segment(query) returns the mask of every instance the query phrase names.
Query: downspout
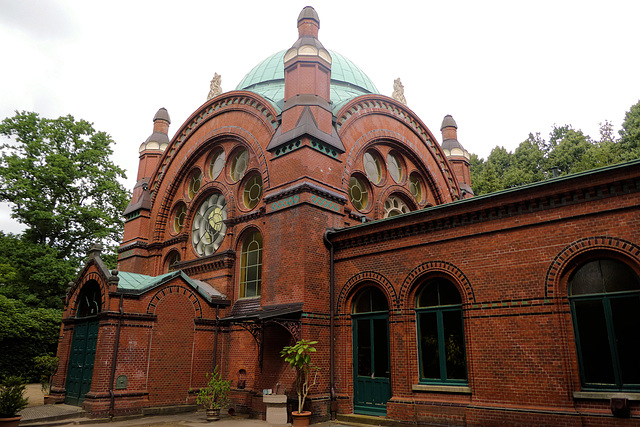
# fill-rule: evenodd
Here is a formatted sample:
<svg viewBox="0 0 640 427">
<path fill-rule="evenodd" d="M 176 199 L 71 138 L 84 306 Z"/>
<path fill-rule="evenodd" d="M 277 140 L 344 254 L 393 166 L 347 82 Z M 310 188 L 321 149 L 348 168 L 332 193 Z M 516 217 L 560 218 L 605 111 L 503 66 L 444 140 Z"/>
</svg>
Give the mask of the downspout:
<svg viewBox="0 0 640 427">
<path fill-rule="evenodd" d="M 219 321 L 219 305 L 216 305 L 216 313 L 215 326 L 214 339 L 213 360 L 213 369 L 212 373 L 216 369 L 217 365 L 217 351 L 218 343 Z"/>
<path fill-rule="evenodd" d="M 327 229 L 324 234 L 324 240 L 325 244 L 330 250 L 329 270 L 330 280 L 330 363 L 330 382 L 331 418 L 335 420 L 337 411 L 337 405 L 335 385 L 335 319 L 334 304 L 335 294 L 334 263 L 334 248 L 332 243 L 327 236 L 335 230 L 332 229 Z"/>
<path fill-rule="evenodd" d="M 116 333 L 114 350 L 112 359 L 112 363 L 109 386 L 110 404 L 109 413 L 111 418 L 114 416 L 115 399 L 114 386 L 116 368 L 119 349 L 119 342 L 122 323 L 123 313 L 123 294 L 120 294 L 119 307 L 119 316 Z"/>
</svg>

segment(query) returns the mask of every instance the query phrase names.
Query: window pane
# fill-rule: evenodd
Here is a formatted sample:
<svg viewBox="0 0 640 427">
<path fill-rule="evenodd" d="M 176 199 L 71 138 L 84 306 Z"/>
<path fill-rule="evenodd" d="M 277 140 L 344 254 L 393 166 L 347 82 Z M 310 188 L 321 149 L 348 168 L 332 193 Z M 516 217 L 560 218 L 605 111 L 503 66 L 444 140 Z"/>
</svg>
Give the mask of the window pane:
<svg viewBox="0 0 640 427">
<path fill-rule="evenodd" d="M 449 282 L 445 281 L 439 281 L 439 287 L 440 305 L 444 305 L 461 304 L 461 298 L 459 293 L 457 289 L 454 285 Z"/>
<path fill-rule="evenodd" d="M 388 341 L 387 319 L 373 319 L 374 341 L 374 349 L 375 377 L 380 378 L 389 378 Z"/>
<path fill-rule="evenodd" d="M 440 370 L 437 321 L 437 314 L 433 312 L 419 314 L 419 326 L 420 340 L 422 377 L 429 379 L 441 379 Z"/>
<path fill-rule="evenodd" d="M 372 372 L 371 367 L 371 342 L 370 321 L 367 319 L 359 319 L 357 322 L 357 352 L 358 376 L 365 376 L 370 377 Z"/>
<path fill-rule="evenodd" d="M 575 315 L 584 374 L 584 379 L 586 383 L 595 384 L 614 384 L 615 382 L 605 317 L 602 301 L 599 300 L 574 301 Z"/>
<path fill-rule="evenodd" d="M 619 261 L 613 260 L 601 260 L 600 263 L 602 271 L 603 279 L 606 292 L 616 292 L 634 290 L 640 290 L 640 281 L 634 271 L 625 264 Z"/>
<path fill-rule="evenodd" d="M 438 299 L 438 295 L 437 282 L 432 281 L 423 288 L 419 295 L 417 299 L 417 307 L 431 307 L 439 305 Z"/>
<path fill-rule="evenodd" d="M 463 329 L 463 321 L 461 311 L 457 310 L 451 311 L 443 311 L 444 342 L 446 362 L 447 379 L 466 380 L 466 364 Z"/>
<path fill-rule="evenodd" d="M 581 267 L 575 274 L 571 283 L 571 294 L 575 295 L 594 294 L 603 293 L 604 291 L 599 261 L 592 261 Z"/>
<path fill-rule="evenodd" d="M 622 298 L 614 298 L 610 300 L 618 355 L 621 374 L 621 380 L 624 385 L 635 384 L 640 384 L 640 297 L 637 296 Z"/>
</svg>

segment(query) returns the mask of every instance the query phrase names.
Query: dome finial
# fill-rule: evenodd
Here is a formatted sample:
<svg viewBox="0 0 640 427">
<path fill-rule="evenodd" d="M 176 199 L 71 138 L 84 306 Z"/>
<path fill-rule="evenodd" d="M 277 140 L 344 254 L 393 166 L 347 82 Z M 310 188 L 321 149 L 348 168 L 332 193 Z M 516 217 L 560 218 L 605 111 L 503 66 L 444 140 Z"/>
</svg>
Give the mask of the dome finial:
<svg viewBox="0 0 640 427">
<path fill-rule="evenodd" d="M 303 9 L 299 15 L 297 22 L 299 37 L 310 36 L 318 39 L 318 33 L 320 25 L 319 17 L 317 13 L 313 7 L 308 6 Z"/>
</svg>

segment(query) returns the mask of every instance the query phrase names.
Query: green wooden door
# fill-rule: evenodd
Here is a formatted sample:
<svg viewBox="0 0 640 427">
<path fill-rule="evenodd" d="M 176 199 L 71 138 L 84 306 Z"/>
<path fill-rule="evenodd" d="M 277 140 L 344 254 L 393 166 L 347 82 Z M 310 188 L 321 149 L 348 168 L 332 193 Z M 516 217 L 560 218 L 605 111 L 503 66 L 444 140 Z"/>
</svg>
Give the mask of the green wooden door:
<svg viewBox="0 0 640 427">
<path fill-rule="evenodd" d="M 386 403 L 391 398 L 388 314 L 378 314 L 376 315 L 365 315 L 353 316 L 353 358 L 354 380 L 354 412 L 359 414 L 378 415 L 386 415 Z"/>
<path fill-rule="evenodd" d="M 96 350 L 99 322 L 95 319 L 91 319 L 78 322 L 75 326 L 71 346 L 71 350 L 67 375 L 65 403 L 73 405 L 80 405 L 84 399 L 86 393 L 90 390 L 93 373 L 93 368 Z"/>
</svg>

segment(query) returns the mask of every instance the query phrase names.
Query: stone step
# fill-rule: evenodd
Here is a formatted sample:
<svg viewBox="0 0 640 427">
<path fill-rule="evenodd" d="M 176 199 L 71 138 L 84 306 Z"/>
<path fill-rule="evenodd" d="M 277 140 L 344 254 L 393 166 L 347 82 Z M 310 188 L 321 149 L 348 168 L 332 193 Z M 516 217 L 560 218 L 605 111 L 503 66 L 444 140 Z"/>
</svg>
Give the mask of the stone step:
<svg viewBox="0 0 640 427">
<path fill-rule="evenodd" d="M 386 417 L 355 414 L 337 414 L 336 417 L 337 421 L 351 425 L 366 426 L 398 426 L 402 425 L 399 422 L 385 418 Z"/>
</svg>

